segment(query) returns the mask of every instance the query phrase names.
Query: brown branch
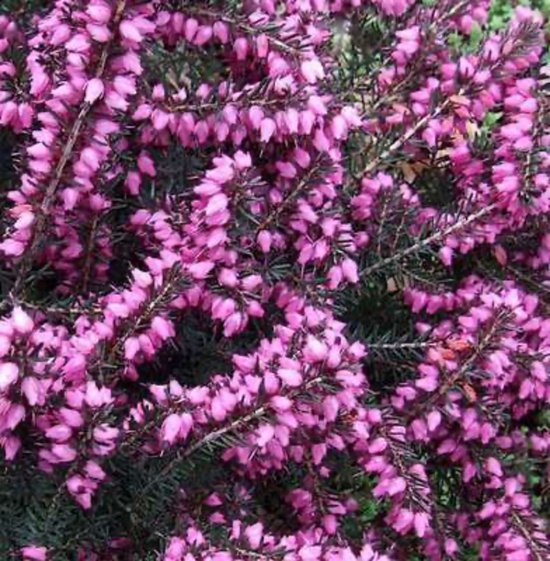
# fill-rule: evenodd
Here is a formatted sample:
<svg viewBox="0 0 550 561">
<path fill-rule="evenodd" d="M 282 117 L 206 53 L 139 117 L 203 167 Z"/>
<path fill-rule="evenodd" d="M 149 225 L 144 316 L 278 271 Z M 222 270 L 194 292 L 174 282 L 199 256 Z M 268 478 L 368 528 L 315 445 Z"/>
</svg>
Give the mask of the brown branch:
<svg viewBox="0 0 550 561">
<path fill-rule="evenodd" d="M 184 103 L 171 105 L 169 103 L 162 108 L 169 112 L 194 112 L 201 113 L 210 110 L 220 110 L 221 103 L 212 102 L 206 103 Z M 238 104 L 244 97 L 244 100 L 258 106 L 265 107 L 280 105 L 284 103 L 287 104 L 289 100 L 288 97 L 272 99 L 255 99 L 246 95 L 247 92 L 243 92 L 243 97 L 228 101 L 229 103 Z M 255 93 L 253 90 L 251 94 Z"/>
<path fill-rule="evenodd" d="M 84 264 L 83 268 L 82 291 L 84 294 L 87 290 L 89 283 L 92 265 L 92 254 L 95 236 L 97 231 L 99 218 L 96 214 L 93 219 L 88 238 L 86 246 L 86 255 Z"/>
<path fill-rule="evenodd" d="M 526 541 L 529 545 L 530 550 L 534 557 L 535 561 L 542 561 L 547 557 L 543 557 L 543 553 L 545 556 L 549 551 L 544 552 L 539 544 L 533 539 L 532 532 L 525 526 L 521 517 L 517 512 L 513 511 L 512 514 L 512 518 L 514 525 L 521 533 Z"/>
</svg>

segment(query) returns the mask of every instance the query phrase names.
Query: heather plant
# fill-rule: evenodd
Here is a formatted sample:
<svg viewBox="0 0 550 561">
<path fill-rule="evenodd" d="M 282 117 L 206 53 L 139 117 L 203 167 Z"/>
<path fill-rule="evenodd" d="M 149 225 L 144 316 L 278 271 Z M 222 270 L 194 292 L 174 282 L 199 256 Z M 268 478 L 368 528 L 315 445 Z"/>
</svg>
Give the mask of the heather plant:
<svg viewBox="0 0 550 561">
<path fill-rule="evenodd" d="M 462 560 L 545 561 L 550 555 L 547 515 L 550 510 L 550 243 L 548 3 L 477 0 L 68 0 L 4 1 L 0 6 L 0 293 L 0 558 L 33 561 L 357 561 Z"/>
</svg>

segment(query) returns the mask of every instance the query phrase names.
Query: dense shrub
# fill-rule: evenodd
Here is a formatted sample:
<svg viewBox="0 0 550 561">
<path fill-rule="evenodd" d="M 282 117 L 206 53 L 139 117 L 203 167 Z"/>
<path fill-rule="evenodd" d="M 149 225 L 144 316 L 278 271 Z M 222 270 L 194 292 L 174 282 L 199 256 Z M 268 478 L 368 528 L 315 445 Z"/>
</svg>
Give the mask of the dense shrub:
<svg viewBox="0 0 550 561">
<path fill-rule="evenodd" d="M 550 553 L 543 513 L 549 511 L 550 387 L 549 68 L 545 64 L 545 20 L 541 10 L 482 0 L 242 0 L 62 0 L 21 3 L 7 0 L 0 7 L 1 274 L 0 365 L 0 557 L 32 560 L 297 561 L 471 560 L 544 561 Z"/>
</svg>

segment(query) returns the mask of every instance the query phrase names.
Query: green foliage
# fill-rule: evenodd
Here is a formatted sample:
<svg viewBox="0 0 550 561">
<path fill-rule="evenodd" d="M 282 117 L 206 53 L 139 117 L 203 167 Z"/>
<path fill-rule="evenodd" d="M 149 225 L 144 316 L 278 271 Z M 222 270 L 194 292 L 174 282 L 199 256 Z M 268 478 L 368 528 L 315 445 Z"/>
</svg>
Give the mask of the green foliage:
<svg viewBox="0 0 550 561">
<path fill-rule="evenodd" d="M 491 4 L 491 8 L 489 16 L 489 25 L 491 29 L 497 31 L 503 29 L 509 20 L 513 12 L 515 6 L 522 5 L 537 9 L 547 18 L 550 17 L 550 0 L 493 0 Z"/>
<path fill-rule="evenodd" d="M 39 542 L 58 551 L 54 561 L 73 561 L 76 544 L 87 543 L 96 550 L 101 550 L 110 539 L 123 536 L 132 538 L 136 548 L 131 554 L 134 561 L 147 561 L 151 552 L 161 551 L 165 538 L 177 531 L 173 523 L 179 519 L 175 514 L 178 503 L 177 498 L 182 486 L 189 492 L 197 492 L 199 497 L 201 489 L 210 489 L 219 481 L 223 481 L 226 474 L 223 464 L 217 458 L 218 446 L 208 450 L 204 449 L 182 462 L 174 462 L 175 453 L 167 454 L 162 458 L 148 459 L 141 454 L 137 456 L 128 451 L 109 460 L 107 468 L 112 477 L 104 485 L 91 511 L 83 511 L 66 493 L 62 485 L 63 473 L 54 478 L 50 475 L 24 469 L 25 463 L 15 466 L 0 465 L 0 559 L 8 559 L 10 552 L 22 544 Z"/>
<path fill-rule="evenodd" d="M 40 14 L 42 10 L 46 9 L 49 3 L 48 0 L 3 0 L 0 4 L 0 14 L 9 14 L 13 19 L 29 17 L 32 14 Z"/>
<path fill-rule="evenodd" d="M 496 0 L 492 3 L 489 18 L 489 25 L 492 30 L 499 30 L 504 28 L 509 20 L 513 12 L 513 4 L 508 0 Z"/>
</svg>

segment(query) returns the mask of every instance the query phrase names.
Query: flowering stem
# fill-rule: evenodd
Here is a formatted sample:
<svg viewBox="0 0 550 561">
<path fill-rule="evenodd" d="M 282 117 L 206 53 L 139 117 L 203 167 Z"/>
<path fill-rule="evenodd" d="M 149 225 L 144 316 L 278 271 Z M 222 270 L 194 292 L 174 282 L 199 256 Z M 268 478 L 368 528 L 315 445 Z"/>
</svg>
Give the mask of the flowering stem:
<svg viewBox="0 0 550 561">
<path fill-rule="evenodd" d="M 448 378 L 439 388 L 436 393 L 431 395 L 426 401 L 412 411 L 408 417 L 409 419 L 413 419 L 419 415 L 421 411 L 426 410 L 433 405 L 464 377 L 493 341 L 495 335 L 498 331 L 502 320 L 505 316 L 497 317 L 485 335 L 468 358 L 464 362 L 461 367 Z"/>
<path fill-rule="evenodd" d="M 419 251 L 424 248 L 441 241 L 450 235 L 466 227 L 492 212 L 497 207 L 496 203 L 492 203 L 443 230 L 439 231 L 403 250 L 378 262 L 373 265 L 362 270 L 360 275 L 367 275 L 400 261 L 404 258 Z"/>
<path fill-rule="evenodd" d="M 160 473 L 147 484 L 143 490 L 142 497 L 146 497 L 147 493 L 155 484 L 172 471 L 179 463 L 192 455 L 200 449 L 218 440 L 228 433 L 231 433 L 244 426 L 248 423 L 261 417 L 266 414 L 268 409 L 266 405 L 262 405 L 247 415 L 235 420 L 226 426 L 207 434 L 185 449 L 163 468 Z M 324 377 L 318 376 L 305 384 L 301 391 L 307 390 L 317 383 L 322 381 Z"/>
<path fill-rule="evenodd" d="M 165 304 L 178 284 L 182 277 L 175 266 L 171 271 L 171 277 L 163 285 L 160 291 L 143 311 L 129 327 L 118 337 L 116 342 L 112 347 L 108 354 L 106 362 L 109 365 L 113 363 L 117 355 L 123 347 L 126 340 L 145 324 L 158 309 Z M 107 377 L 107 381 L 112 381 L 111 377 Z M 100 363 L 97 363 L 96 368 Z"/>
<path fill-rule="evenodd" d="M 190 11 L 195 14 L 204 16 L 230 24 L 240 29 L 245 33 L 250 35 L 253 37 L 257 36 L 261 29 L 256 29 L 243 22 L 228 16 L 223 13 L 218 13 L 202 8 L 192 8 Z M 296 55 L 300 54 L 299 49 L 295 48 L 280 40 L 266 33 L 268 41 L 280 51 Z"/>
<path fill-rule="evenodd" d="M 30 247 L 19 267 L 13 290 L 14 294 L 18 294 L 21 290 L 34 261 L 41 242 L 41 238 L 49 219 L 57 189 L 60 183 L 66 167 L 72 156 L 74 148 L 78 140 L 85 121 L 95 103 L 84 101 L 69 133 L 60 159 L 55 169 L 54 174 L 47 186 L 44 197 L 39 209 Z M 100 78 L 104 75 L 109 53 L 113 42 L 111 39 L 102 50 L 95 73 L 95 78 Z M 127 0 L 118 0 L 115 16 L 113 22 L 115 26 L 120 22 Z"/>
<path fill-rule="evenodd" d="M 276 207 L 274 211 L 268 215 L 264 221 L 259 225 L 256 231 L 256 234 L 261 231 L 269 227 L 273 222 L 277 221 L 281 214 L 293 204 L 294 200 L 309 186 L 314 175 L 319 169 L 319 165 L 315 163 L 308 171 L 304 177 L 303 176 L 294 189 L 285 199 L 282 204 Z"/>
<path fill-rule="evenodd" d="M 381 162 L 386 160 L 405 145 L 419 130 L 431 120 L 435 118 L 442 113 L 451 102 L 451 98 L 448 98 L 433 111 L 422 118 L 411 128 L 408 131 L 395 141 L 385 150 L 378 156 L 372 160 L 364 169 L 360 177 L 362 177 L 369 174 L 379 166 Z M 460 91 L 457 95 L 461 95 Z"/>
<path fill-rule="evenodd" d="M 534 557 L 535 561 L 543 561 L 544 557 L 543 559 L 541 548 L 534 539 L 533 541 L 532 532 L 527 528 L 526 528 L 521 518 L 517 512 L 513 511 L 512 516 L 513 521 L 515 526 L 522 534 L 526 541 L 529 545 L 530 550 Z"/>
</svg>

